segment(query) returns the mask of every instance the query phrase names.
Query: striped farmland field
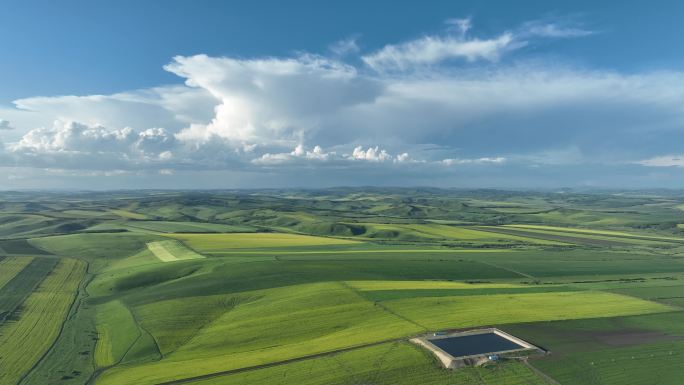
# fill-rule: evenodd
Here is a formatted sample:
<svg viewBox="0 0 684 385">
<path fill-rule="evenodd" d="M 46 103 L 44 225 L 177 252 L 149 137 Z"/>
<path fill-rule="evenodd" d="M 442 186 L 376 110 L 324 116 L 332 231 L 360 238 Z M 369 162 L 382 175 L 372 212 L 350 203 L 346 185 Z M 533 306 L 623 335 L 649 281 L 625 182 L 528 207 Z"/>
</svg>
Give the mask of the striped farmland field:
<svg viewBox="0 0 684 385">
<path fill-rule="evenodd" d="M 55 266 L 59 260 L 55 258 L 34 258 L 20 271 L 0 289 L 0 325 L 2 325 L 10 319 L 16 316 L 16 311 L 22 303 L 34 290 L 46 276 Z"/>
<path fill-rule="evenodd" d="M 8 257 L 6 258 L 0 259 L 0 289 L 11 280 L 29 264 L 33 259 L 29 257 Z"/>
<path fill-rule="evenodd" d="M 31 292 L 22 305 L 22 312 L 16 320 L 11 320 L 0 325 L 0 367 L 4 369 L 0 371 L 0 384 L 14 384 L 20 381 L 40 359 L 52 344 L 59 334 L 64 320 L 73 302 L 79 284 L 85 273 L 85 263 L 72 259 L 61 259 L 35 290 Z"/>
</svg>

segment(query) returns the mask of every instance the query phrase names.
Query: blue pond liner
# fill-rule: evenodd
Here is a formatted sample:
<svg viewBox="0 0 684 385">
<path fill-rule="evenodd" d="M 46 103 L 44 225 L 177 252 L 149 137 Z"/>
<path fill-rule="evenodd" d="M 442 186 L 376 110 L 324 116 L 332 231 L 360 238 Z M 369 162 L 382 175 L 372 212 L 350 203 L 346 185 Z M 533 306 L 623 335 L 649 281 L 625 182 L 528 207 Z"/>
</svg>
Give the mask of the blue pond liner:
<svg viewBox="0 0 684 385">
<path fill-rule="evenodd" d="M 454 357 L 468 356 L 522 349 L 527 347 L 518 344 L 495 333 L 482 333 L 478 334 L 451 337 L 434 339 L 430 339 L 429 342 L 438 347 L 447 353 Z"/>
</svg>

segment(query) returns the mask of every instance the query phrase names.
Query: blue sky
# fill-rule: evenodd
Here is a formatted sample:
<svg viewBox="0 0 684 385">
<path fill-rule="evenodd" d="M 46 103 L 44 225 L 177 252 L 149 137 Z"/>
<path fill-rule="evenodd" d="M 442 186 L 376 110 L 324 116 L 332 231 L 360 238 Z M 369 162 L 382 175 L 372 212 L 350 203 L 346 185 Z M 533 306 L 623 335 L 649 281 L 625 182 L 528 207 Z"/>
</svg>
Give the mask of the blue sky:
<svg viewBox="0 0 684 385">
<path fill-rule="evenodd" d="M 4 1 L 0 18 L 0 45 L 5 53 L 0 66 L 0 188 L 129 188 L 318 187 L 334 185 L 426 185 L 462 187 L 684 187 L 684 52 L 678 48 L 684 29 L 679 17 L 684 9 L 682 2 L 502 1 L 361 2 L 279 1 Z"/>
</svg>

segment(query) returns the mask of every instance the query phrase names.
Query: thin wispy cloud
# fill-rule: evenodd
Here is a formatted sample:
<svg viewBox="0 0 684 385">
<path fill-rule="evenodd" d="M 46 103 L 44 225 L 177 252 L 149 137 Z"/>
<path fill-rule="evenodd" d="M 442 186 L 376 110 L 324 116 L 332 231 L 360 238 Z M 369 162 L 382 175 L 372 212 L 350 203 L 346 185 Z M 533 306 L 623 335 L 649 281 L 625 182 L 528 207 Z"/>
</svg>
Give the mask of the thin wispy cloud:
<svg viewBox="0 0 684 385">
<path fill-rule="evenodd" d="M 448 60 L 464 60 L 470 62 L 480 61 L 497 62 L 506 54 L 529 45 L 534 38 L 574 38 L 588 36 L 595 32 L 570 25 L 561 21 L 533 21 L 525 23 L 520 27 L 511 31 L 506 31 L 492 37 L 480 37 L 472 36 L 473 23 L 471 18 L 454 18 L 444 21 L 447 26 L 445 33 L 438 35 L 429 35 L 398 44 L 388 44 L 378 51 L 362 56 L 363 61 L 374 70 L 381 71 L 410 69 L 416 66 L 432 65 L 441 63 Z"/>
<path fill-rule="evenodd" d="M 505 53 L 522 47 L 526 45 L 526 41 L 518 41 L 512 32 L 504 32 L 492 38 L 482 38 L 472 37 L 467 34 L 473 28 L 470 18 L 465 19 L 448 19 L 446 23 L 449 27 L 444 35 L 429 35 L 413 40 L 398 44 L 389 44 L 377 51 L 363 56 L 362 60 L 370 67 L 377 71 L 404 70 L 417 66 L 437 64 L 450 59 L 460 59 L 472 62 L 479 60 L 494 62 L 498 61 Z"/>
<path fill-rule="evenodd" d="M 684 155 L 665 155 L 661 156 L 658 156 L 636 162 L 636 163 L 644 166 L 653 167 L 684 167 Z"/>
<path fill-rule="evenodd" d="M 356 54 L 360 52 L 360 48 L 358 44 L 357 45 L 358 36 L 353 36 L 340 40 L 330 45 L 328 48 L 335 56 L 340 57 Z"/>
<path fill-rule="evenodd" d="M 523 24 L 520 30 L 519 34 L 523 36 L 554 38 L 575 38 L 589 36 L 598 33 L 595 31 L 589 30 L 576 26 L 571 25 L 566 22 L 558 21 L 534 21 Z"/>
</svg>

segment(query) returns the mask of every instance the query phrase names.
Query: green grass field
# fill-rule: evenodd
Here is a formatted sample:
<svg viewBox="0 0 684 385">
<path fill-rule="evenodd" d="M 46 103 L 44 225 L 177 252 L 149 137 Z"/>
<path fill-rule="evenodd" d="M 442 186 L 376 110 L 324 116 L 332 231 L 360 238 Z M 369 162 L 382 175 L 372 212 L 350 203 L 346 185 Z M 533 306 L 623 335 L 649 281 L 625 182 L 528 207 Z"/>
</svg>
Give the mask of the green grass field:
<svg viewBox="0 0 684 385">
<path fill-rule="evenodd" d="M 438 280 L 408 281 L 395 281 L 374 280 L 370 281 L 351 281 L 347 282 L 348 285 L 360 291 L 380 291 L 403 290 L 426 290 L 443 289 L 466 290 L 491 289 L 505 289 L 524 288 L 524 285 L 508 283 L 471 283 L 450 281 Z"/>
<path fill-rule="evenodd" d="M 71 259 L 62 259 L 48 276 L 43 280 L 38 288 L 30 294 L 23 305 L 22 310 L 15 321 L 0 325 L 0 367 L 4 368 L 0 373 L 0 383 L 14 384 L 27 373 L 46 351 L 58 335 L 62 324 L 72 303 L 77 288 L 83 276 L 85 266 L 82 262 Z"/>
<path fill-rule="evenodd" d="M 214 252 L 235 249 L 245 249 L 278 248 L 337 245 L 347 245 L 356 243 L 356 241 L 341 239 L 309 236 L 305 235 L 274 233 L 240 233 L 238 234 L 166 234 L 166 236 L 177 239 L 185 243 L 192 248 L 201 252 Z"/>
<path fill-rule="evenodd" d="M 32 261 L 32 258 L 28 257 L 7 257 L 9 258 L 0 259 L 0 290 L 4 286 L 10 281 Z"/>
<path fill-rule="evenodd" d="M 553 226 L 531 225 L 509 225 L 508 227 L 516 228 L 562 232 L 575 233 L 593 235 L 603 235 L 617 237 L 637 238 L 648 239 L 656 241 L 671 241 L 684 242 L 684 237 L 671 237 L 650 235 L 647 233 L 641 233 L 643 234 L 621 231 L 616 231 L 596 229 L 573 228 Z"/>
<path fill-rule="evenodd" d="M 500 192 L 493 190 L 339 189 L 317 191 L 149 192 L 84 193 L 75 196 L 52 193 L 10 193 L 0 207 L 0 368 L 0 384 L 42 385 L 129 384 L 157 384 L 172 381 L 195 384 L 549 384 L 540 372 L 563 384 L 679 384 L 684 346 L 684 241 L 679 198 L 654 195 Z M 413 336 L 441 330 L 478 328 L 495 326 L 551 351 L 546 355 L 534 355 L 529 361 L 507 360 L 455 370 L 444 370 L 431 354 L 407 340 Z"/>
<path fill-rule="evenodd" d="M 415 346 L 405 342 L 389 343 L 276 367 L 221 377 L 215 379 L 191 382 L 198 385 L 241 384 L 256 384 L 280 385 L 291 384 L 314 385 L 323 383 L 339 385 L 350 384 L 369 384 L 404 385 L 423 384 L 427 385 L 448 384 L 463 384 L 480 383 L 510 385 L 542 385 L 546 383 L 535 375 L 532 371 L 521 364 L 512 362 L 494 367 L 469 368 L 453 373 L 442 370 L 435 370 L 433 359 Z"/>
<path fill-rule="evenodd" d="M 129 221 L 122 226 L 131 229 L 150 230 L 150 231 L 166 233 L 238 233 L 255 232 L 254 228 L 247 226 L 239 226 L 213 223 L 193 222 L 150 221 Z"/>
<path fill-rule="evenodd" d="M 98 337 L 94 357 L 95 364 L 99 367 L 107 367 L 122 361 L 126 354 L 141 336 L 142 334 L 130 312 L 120 301 L 111 301 L 97 307 L 96 320 L 96 325 Z"/>
<path fill-rule="evenodd" d="M 601 292 L 581 291 L 583 292 L 557 292 L 522 294 L 506 294 L 450 297 L 423 297 L 385 301 L 384 305 L 393 311 L 431 330 L 447 328 L 461 328 L 522 322 L 591 318 L 673 311 L 671 307 L 629 297 Z M 441 315 L 437 318 L 433 316 L 437 313 Z"/>
<path fill-rule="evenodd" d="M 684 330 L 681 326 L 683 319 L 681 311 L 668 313 L 626 317 L 567 321 L 548 323 L 511 326 L 508 330 L 528 338 L 532 338 L 554 352 L 547 357 L 533 361 L 534 365 L 563 384 L 645 384 L 649 383 L 674 384 L 678 382 L 682 374 L 681 360 L 684 355 L 684 343 L 681 337 Z"/>
<path fill-rule="evenodd" d="M 357 237 L 369 239 L 393 239 L 403 241 L 407 241 L 446 242 L 451 241 L 460 242 L 502 244 L 529 244 L 560 245 L 563 243 L 540 239 L 504 234 L 496 234 L 468 228 L 436 224 L 392 224 L 362 223 L 355 225 L 364 227 L 365 232 Z"/>
<path fill-rule="evenodd" d="M 112 213 L 124 218 L 129 219 L 144 220 L 149 218 L 145 215 L 126 210 L 118 209 L 109 209 L 108 212 Z"/>
<path fill-rule="evenodd" d="M 22 304 L 33 292 L 43 280 L 51 271 L 58 262 L 56 259 L 40 258 L 34 258 L 29 262 L 0 288 L 0 326 L 12 320 L 21 309 Z"/>
<path fill-rule="evenodd" d="M 600 317 L 674 311 L 667 306 L 614 294 L 598 292 L 553 292 L 506 295 L 478 295 L 434 298 L 430 297 L 383 301 L 382 307 L 355 294 L 358 288 L 374 289 L 395 285 L 403 287 L 426 287 L 425 281 L 409 285 L 403 282 L 367 286 L 356 281 L 352 286 L 337 284 L 315 284 L 242 293 L 237 296 L 218 296 L 166 301 L 140 307 L 136 310 L 145 327 L 155 338 L 165 358 L 158 362 L 145 364 L 136 369 L 128 368 L 123 372 L 114 370 L 106 373 L 101 380 L 105 384 L 122 382 L 151 383 L 264 364 L 274 357 L 283 360 L 391 339 L 431 330 L 523 322 Z M 503 286 L 497 289 L 506 289 L 505 285 L 477 285 L 431 282 L 431 287 L 440 286 L 460 287 L 462 291 L 480 290 L 462 286 Z M 172 318 L 167 315 L 170 311 L 183 316 Z M 278 347 L 271 346 L 274 339 L 280 341 Z M 298 319 L 306 319 L 307 323 L 299 324 Z"/>
<path fill-rule="evenodd" d="M 113 370 L 106 372 L 101 379 L 102 383 L 134 382 L 139 383 L 160 382 L 209 372 L 263 364 L 276 357 L 281 360 L 401 337 L 422 331 L 419 327 L 393 315 L 365 300 L 340 283 L 325 283 L 242 293 L 237 296 L 222 296 L 166 301 L 137 308 L 144 327 L 152 333 L 166 359 L 121 371 Z M 169 312 L 187 315 L 177 318 L 169 318 Z M 273 346 L 274 339 L 280 341 L 277 346 Z"/>
</svg>

